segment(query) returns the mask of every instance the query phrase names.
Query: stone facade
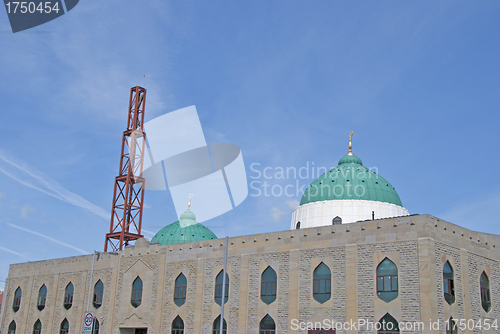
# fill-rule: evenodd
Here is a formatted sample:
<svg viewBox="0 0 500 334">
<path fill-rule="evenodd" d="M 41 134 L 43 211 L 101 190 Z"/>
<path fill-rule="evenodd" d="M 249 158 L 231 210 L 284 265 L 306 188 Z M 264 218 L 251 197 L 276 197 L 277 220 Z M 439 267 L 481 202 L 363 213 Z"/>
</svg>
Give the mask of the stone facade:
<svg viewBox="0 0 500 334">
<path fill-rule="evenodd" d="M 474 232 L 428 215 L 409 216 L 229 238 L 227 272 L 229 276 L 229 299 L 225 306 L 225 317 L 229 333 L 258 334 L 260 321 L 268 314 L 276 323 L 276 333 L 309 333 L 306 329 L 297 328 L 299 324 L 324 324 L 324 320 L 355 323 L 365 320 L 376 324 L 387 312 L 399 322 L 425 324 L 421 329 L 402 328 L 401 333 L 445 333 L 444 322 L 450 318 L 494 321 L 500 313 L 500 236 Z M 92 255 L 11 265 L 3 303 L 1 332 L 7 334 L 10 322 L 16 321 L 16 334 L 32 334 L 34 322 L 41 320 L 42 334 L 57 333 L 64 318 L 69 321 L 69 334 L 81 333 L 90 284 L 92 293 L 97 280 L 101 280 L 104 286 L 102 307 L 95 309 L 91 301 L 89 308 L 100 322 L 100 334 L 134 334 L 136 329 L 146 329 L 148 334 L 170 333 L 172 321 L 179 315 L 184 322 L 185 333 L 210 334 L 221 308 L 214 300 L 215 277 L 223 268 L 225 240 L 221 239 L 165 246 L 150 244 L 142 239 L 116 255 L 105 253 L 97 256 L 91 282 Z M 387 256 L 398 268 L 398 297 L 387 303 L 377 297 L 376 268 Z M 322 261 L 331 271 L 331 298 L 322 304 L 313 299 L 313 271 Z M 262 272 L 270 265 L 277 273 L 277 299 L 269 305 L 260 300 Z M 444 300 L 442 267 L 448 260 L 454 269 L 455 301 L 451 306 Z M 490 279 L 491 311 L 485 312 L 481 306 L 479 278 L 484 270 Z M 173 302 L 175 280 L 182 272 L 187 280 L 186 302 L 180 307 Z M 138 276 L 143 282 L 141 306 L 131 306 L 132 283 Z M 65 288 L 71 282 L 74 287 L 73 306 L 67 310 L 63 305 Z M 377 333 L 376 329 L 366 327 L 338 328 L 337 333 Z M 40 311 L 37 307 L 39 289 L 44 283 L 47 288 L 46 307 Z M 19 286 L 22 290 L 21 306 L 16 313 L 12 308 L 15 291 Z M 429 322 L 440 323 L 440 330 L 431 330 Z M 483 333 L 477 329 L 467 330 L 458 333 Z M 486 333 L 500 333 L 498 329 Z"/>
</svg>

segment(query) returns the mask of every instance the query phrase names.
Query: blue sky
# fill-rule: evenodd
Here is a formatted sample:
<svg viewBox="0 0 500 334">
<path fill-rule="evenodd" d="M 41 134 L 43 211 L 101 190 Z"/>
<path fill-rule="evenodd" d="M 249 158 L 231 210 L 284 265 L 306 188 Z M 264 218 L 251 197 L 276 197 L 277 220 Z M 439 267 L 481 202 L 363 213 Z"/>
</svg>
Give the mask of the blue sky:
<svg viewBox="0 0 500 334">
<path fill-rule="evenodd" d="M 431 214 L 473 230 L 499 234 L 497 209 L 500 203 L 500 180 L 496 178 L 499 162 L 500 48 L 500 1 L 319 1 L 306 3 L 297 1 L 149 1 L 143 2 L 82 0 L 71 12 L 49 23 L 12 35 L 6 13 L 0 10 L 0 97 L 2 130 L 0 134 L 0 280 L 6 279 L 10 263 L 79 255 L 103 249 L 105 234 L 108 230 L 114 178 L 118 171 L 121 136 L 124 129 L 130 87 L 144 84 L 148 90 L 146 120 L 189 105 L 196 105 L 207 142 L 228 142 L 240 146 L 250 182 L 256 175 L 249 166 L 259 162 L 257 169 L 314 166 L 334 167 L 347 150 L 348 132 L 354 130 L 353 150 L 368 167 L 374 167 L 394 185 L 409 213 Z M 220 237 L 289 229 L 292 210 L 301 196 L 256 196 L 251 188 L 249 197 L 234 210 L 204 223 Z M 147 237 L 177 219 L 169 192 L 150 192 L 146 194 L 143 228 Z M 310 179 L 270 179 L 269 185 L 309 185 Z"/>
</svg>

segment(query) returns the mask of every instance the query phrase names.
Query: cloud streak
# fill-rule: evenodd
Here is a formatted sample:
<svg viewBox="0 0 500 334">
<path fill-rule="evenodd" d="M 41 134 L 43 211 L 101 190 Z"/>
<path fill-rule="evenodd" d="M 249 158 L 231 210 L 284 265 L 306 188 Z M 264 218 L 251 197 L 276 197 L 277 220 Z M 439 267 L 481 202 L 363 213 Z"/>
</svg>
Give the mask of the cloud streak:
<svg viewBox="0 0 500 334">
<path fill-rule="evenodd" d="M 25 258 L 26 256 L 22 255 L 24 254 L 19 253 L 7 248 L 0 246 L 0 250 L 2 250 L 11 254 L 19 256 Z"/>
<path fill-rule="evenodd" d="M 91 203 L 82 197 L 66 189 L 57 182 L 41 172 L 23 162 L 18 161 L 4 152 L 0 151 L 0 160 L 7 164 L 7 166 L 14 167 L 18 172 L 22 172 L 21 176 L 12 171 L 10 171 L 5 168 L 0 167 L 0 172 L 1 172 L 12 179 L 26 186 L 68 203 L 87 210 L 104 219 L 109 219 L 110 215 L 107 211 Z"/>
<path fill-rule="evenodd" d="M 6 223 L 10 226 L 17 229 L 34 235 L 39 236 L 46 239 L 63 246 L 70 248 L 79 252 L 85 255 L 89 254 L 90 252 L 81 249 L 55 239 L 35 231 L 27 229 L 23 227 L 19 226 L 10 223 Z M 15 254 L 18 255 L 19 253 Z"/>
</svg>

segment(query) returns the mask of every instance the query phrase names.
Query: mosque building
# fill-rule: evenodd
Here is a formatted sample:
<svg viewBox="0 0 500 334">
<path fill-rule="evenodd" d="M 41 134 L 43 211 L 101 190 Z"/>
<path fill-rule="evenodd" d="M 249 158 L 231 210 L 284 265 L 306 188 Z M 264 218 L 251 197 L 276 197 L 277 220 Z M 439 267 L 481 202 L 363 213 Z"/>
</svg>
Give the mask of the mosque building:
<svg viewBox="0 0 500 334">
<path fill-rule="evenodd" d="M 337 166 L 316 179 L 305 191 L 298 207 L 293 211 L 290 230 L 218 239 L 212 231 L 197 221 L 189 206 L 177 221 L 163 228 L 149 241 L 143 238 L 120 252 L 79 256 L 11 265 L 6 286 L 0 324 L 1 334 L 75 334 L 83 332 L 86 310 L 93 312 L 94 318 L 89 334 L 221 334 L 221 306 L 224 304 L 223 333 L 253 334 L 414 333 L 500 333 L 497 321 L 500 314 L 500 245 L 500 236 L 473 231 L 429 215 L 409 215 L 395 189 L 387 180 L 364 166 L 360 158 L 353 154 L 350 140 L 348 154 L 341 158 Z M 227 264 L 225 281 L 223 271 L 225 257 Z"/>
</svg>

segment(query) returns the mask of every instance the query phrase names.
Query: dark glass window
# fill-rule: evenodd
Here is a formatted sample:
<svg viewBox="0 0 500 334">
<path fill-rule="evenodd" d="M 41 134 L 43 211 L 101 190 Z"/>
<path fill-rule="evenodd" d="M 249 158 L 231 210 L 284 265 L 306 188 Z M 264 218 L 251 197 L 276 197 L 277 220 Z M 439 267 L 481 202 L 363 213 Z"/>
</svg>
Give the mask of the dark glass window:
<svg viewBox="0 0 500 334">
<path fill-rule="evenodd" d="M 491 309 L 490 287 L 489 279 L 485 272 L 483 271 L 480 278 L 481 303 L 483 308 L 485 312 L 489 312 Z"/>
<path fill-rule="evenodd" d="M 47 289 L 45 285 L 42 285 L 42 286 L 39 291 L 39 294 L 37 303 L 37 307 L 40 311 L 44 309 L 45 307 L 46 301 Z"/>
<path fill-rule="evenodd" d="M 275 334 L 276 332 L 275 323 L 273 319 L 268 315 L 267 315 L 261 320 L 259 328 L 260 330 L 260 334 Z"/>
<path fill-rule="evenodd" d="M 95 308 L 99 308 L 102 304 L 103 296 L 103 292 L 104 288 L 103 284 L 101 280 L 98 280 L 94 287 L 94 291 L 93 304 Z"/>
<path fill-rule="evenodd" d="M 132 290 L 131 305 L 137 308 L 141 304 L 142 300 L 142 295 L 143 283 L 139 276 L 134 281 L 133 283 Z"/>
<path fill-rule="evenodd" d="M 342 220 L 341 217 L 337 216 L 334 219 L 333 217 L 332 223 L 333 225 L 337 225 L 342 224 Z"/>
<path fill-rule="evenodd" d="M 9 334 L 15 334 L 16 330 L 16 325 L 15 321 L 13 321 L 9 324 L 8 333 Z"/>
<path fill-rule="evenodd" d="M 450 318 L 446 324 L 446 334 L 458 334 L 458 327 L 455 321 L 450 317 Z"/>
<path fill-rule="evenodd" d="M 37 320 L 34 325 L 33 328 L 33 334 L 41 334 L 42 326 L 41 322 L 39 321 L 41 320 Z"/>
<path fill-rule="evenodd" d="M 321 303 L 325 302 L 331 298 L 331 272 L 328 266 L 321 262 L 314 271 L 313 276 L 313 298 L 317 301 Z"/>
<path fill-rule="evenodd" d="M 380 330 L 378 330 L 378 334 L 396 334 L 400 332 L 398 322 L 388 313 L 386 313 L 379 321 L 380 325 L 376 327 L 380 326 Z"/>
<path fill-rule="evenodd" d="M 100 325 L 98 320 L 96 319 L 98 318 L 94 318 L 93 334 L 99 334 L 99 329 Z"/>
<path fill-rule="evenodd" d="M 184 323 L 180 316 L 177 316 L 172 323 L 172 329 L 171 334 L 183 334 L 184 332 Z"/>
<path fill-rule="evenodd" d="M 277 290 L 277 276 L 275 270 L 270 266 L 262 273 L 261 282 L 261 298 L 263 302 L 269 305 L 276 300 Z"/>
<path fill-rule="evenodd" d="M 225 334 L 227 333 L 227 324 L 225 318 L 223 321 L 223 329 L 222 333 L 220 333 L 220 315 L 214 320 L 213 327 L 213 334 Z"/>
<path fill-rule="evenodd" d="M 72 305 L 73 300 L 74 288 L 72 283 L 70 282 L 67 286 L 65 292 L 64 302 L 64 306 L 66 309 L 70 309 Z"/>
<path fill-rule="evenodd" d="M 187 287 L 187 280 L 185 276 L 181 273 L 177 278 L 175 282 L 174 298 L 174 302 L 177 306 L 181 306 L 185 303 L 186 299 Z"/>
<path fill-rule="evenodd" d="M 386 258 L 377 266 L 377 296 L 384 301 L 389 302 L 395 299 L 398 295 L 398 271 L 396 265 L 392 261 Z"/>
<path fill-rule="evenodd" d="M 217 275 L 216 279 L 215 290 L 215 302 L 220 305 L 221 305 L 222 300 L 222 296 L 223 276 L 223 271 L 222 271 Z M 224 304 L 227 303 L 228 299 L 229 291 L 229 277 L 226 272 L 225 290 L 224 293 Z"/>
<path fill-rule="evenodd" d="M 19 309 L 21 304 L 22 292 L 21 288 L 19 287 L 18 287 L 15 292 L 13 304 L 13 308 L 14 312 L 17 312 Z"/>
<path fill-rule="evenodd" d="M 443 269 L 443 283 L 444 297 L 445 299 L 449 305 L 453 304 L 455 300 L 454 281 L 454 276 L 453 269 L 449 262 L 447 261 L 444 266 Z"/>
<path fill-rule="evenodd" d="M 296 227 L 296 229 L 300 229 L 301 225 L 301 223 L 299 222 L 297 222 Z"/>
<path fill-rule="evenodd" d="M 60 327 L 60 334 L 68 334 L 69 328 L 69 321 L 68 323 L 67 319 L 64 319 L 61 324 Z"/>
</svg>

